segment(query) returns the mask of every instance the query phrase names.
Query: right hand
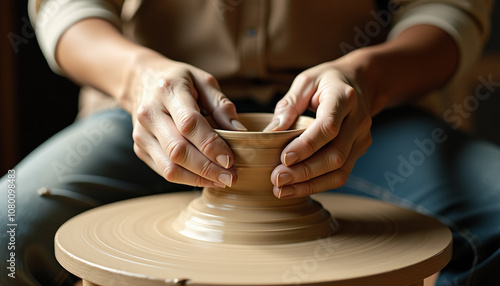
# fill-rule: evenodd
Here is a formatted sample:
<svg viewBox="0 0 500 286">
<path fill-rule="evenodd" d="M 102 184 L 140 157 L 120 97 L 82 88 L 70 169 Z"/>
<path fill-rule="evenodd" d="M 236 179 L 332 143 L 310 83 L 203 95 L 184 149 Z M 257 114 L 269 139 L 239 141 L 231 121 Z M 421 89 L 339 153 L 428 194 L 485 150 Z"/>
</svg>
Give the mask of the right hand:
<svg viewBox="0 0 500 286">
<path fill-rule="evenodd" d="M 230 186 L 237 181 L 236 171 L 232 168 L 234 157 L 228 145 L 215 133 L 201 113 L 200 109 L 212 116 L 215 121 L 222 129 L 233 130 L 245 130 L 245 128 L 237 119 L 236 109 L 233 103 L 223 95 L 215 78 L 210 74 L 190 65 L 174 61 L 155 53 L 140 57 L 139 66 L 131 77 L 130 83 L 127 94 L 121 100 L 122 105 L 130 112 L 134 124 L 133 135 L 135 152 L 140 159 L 168 181 L 181 184 L 204 187 L 221 187 Z"/>
</svg>

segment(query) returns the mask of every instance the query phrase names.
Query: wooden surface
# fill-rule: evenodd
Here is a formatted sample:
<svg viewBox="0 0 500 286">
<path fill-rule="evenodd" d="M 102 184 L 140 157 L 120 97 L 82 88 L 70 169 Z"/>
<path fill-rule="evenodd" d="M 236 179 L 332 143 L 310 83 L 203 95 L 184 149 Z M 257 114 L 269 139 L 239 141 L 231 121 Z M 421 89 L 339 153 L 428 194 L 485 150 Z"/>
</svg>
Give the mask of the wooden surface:
<svg viewBox="0 0 500 286">
<path fill-rule="evenodd" d="M 57 232 L 55 242 L 57 259 L 68 271 L 96 285 L 294 285 L 385 285 L 422 285 L 422 280 L 444 268 L 451 256 L 451 233 L 445 226 L 433 219 L 414 212 L 378 201 L 339 194 L 322 194 L 314 196 L 334 217 L 340 225 L 339 229 L 330 237 L 297 243 L 258 245 L 233 244 L 201 241 L 184 236 L 172 229 L 172 224 L 179 214 L 199 194 L 194 192 L 159 195 L 120 202 L 90 210 L 68 221 Z"/>
</svg>

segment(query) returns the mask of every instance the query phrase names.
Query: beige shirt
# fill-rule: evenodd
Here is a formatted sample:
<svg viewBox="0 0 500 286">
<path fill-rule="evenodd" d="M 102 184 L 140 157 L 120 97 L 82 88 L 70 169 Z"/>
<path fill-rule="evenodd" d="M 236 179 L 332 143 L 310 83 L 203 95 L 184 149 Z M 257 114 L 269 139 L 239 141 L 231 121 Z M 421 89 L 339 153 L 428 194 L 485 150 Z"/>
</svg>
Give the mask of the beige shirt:
<svg viewBox="0 0 500 286">
<path fill-rule="evenodd" d="M 364 0 L 340 1 L 298 0 L 113 0 L 29 0 L 30 17 L 35 27 L 41 48 L 53 70 L 60 73 L 54 54 L 57 42 L 66 29 L 76 22 L 89 17 L 97 17 L 106 19 L 121 29 L 127 38 L 159 52 L 172 59 L 194 65 L 212 74 L 219 80 L 223 92 L 230 98 L 251 97 L 264 103 L 277 93 L 286 91 L 297 74 L 308 68 L 326 61 L 333 60 L 359 47 L 371 45 L 395 36 L 411 26 L 422 24 L 434 25 L 448 32 L 455 40 L 460 50 L 461 60 L 455 78 L 472 65 L 480 54 L 489 32 L 489 16 L 492 0 L 391 1 L 386 8 L 378 9 L 374 1 Z M 86 87 L 81 90 L 87 106 L 92 102 L 98 105 L 91 108 L 107 106 L 95 90 Z"/>
</svg>

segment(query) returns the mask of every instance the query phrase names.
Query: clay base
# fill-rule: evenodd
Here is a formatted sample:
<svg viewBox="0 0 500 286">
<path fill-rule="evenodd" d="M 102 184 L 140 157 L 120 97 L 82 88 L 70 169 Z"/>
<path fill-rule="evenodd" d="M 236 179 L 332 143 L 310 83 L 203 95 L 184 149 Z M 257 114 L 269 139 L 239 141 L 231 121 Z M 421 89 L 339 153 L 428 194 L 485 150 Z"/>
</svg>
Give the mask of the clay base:
<svg viewBox="0 0 500 286">
<path fill-rule="evenodd" d="M 87 281 L 99 285 L 305 285 L 398 285 L 422 285 L 422 280 L 442 269 L 451 257 L 451 233 L 445 226 L 433 219 L 405 209 L 374 200 L 336 194 L 322 194 L 313 196 L 335 217 L 340 226 L 336 233 L 329 237 L 304 242 L 266 245 L 229 244 L 203 241 L 182 235 L 173 229 L 174 220 L 199 193 L 177 193 L 147 197 L 111 204 L 88 211 L 66 222 L 58 231 L 55 239 L 56 257 L 65 269 Z"/>
<path fill-rule="evenodd" d="M 174 221 L 172 227 L 174 231 L 187 237 L 207 242 L 250 245 L 261 244 L 281 244 L 302 242 L 330 236 L 338 229 L 338 224 L 324 208 L 316 201 L 308 197 L 292 200 L 280 200 L 273 196 L 271 192 L 254 192 L 250 195 L 242 195 L 233 190 L 204 188 L 201 196 L 193 200 L 180 214 Z"/>
</svg>

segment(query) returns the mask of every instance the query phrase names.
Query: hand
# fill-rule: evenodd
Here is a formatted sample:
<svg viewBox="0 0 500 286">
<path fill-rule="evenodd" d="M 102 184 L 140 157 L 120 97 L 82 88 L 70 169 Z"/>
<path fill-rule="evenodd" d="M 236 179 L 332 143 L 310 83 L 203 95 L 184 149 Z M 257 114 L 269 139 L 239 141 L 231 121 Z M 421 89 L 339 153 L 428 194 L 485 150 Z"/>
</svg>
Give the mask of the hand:
<svg viewBox="0 0 500 286">
<path fill-rule="evenodd" d="M 353 69 L 353 63 L 347 56 L 338 60 L 322 64 L 307 70 L 297 76 L 288 92 L 277 104 L 273 118 L 266 131 L 286 130 L 291 126 L 295 119 L 299 116 L 308 108 L 316 112 L 316 119 L 304 132 L 285 147 L 281 154 L 281 164 L 274 169 L 271 175 L 271 180 L 274 186 L 273 191 L 274 195 L 280 199 L 301 197 L 327 190 L 340 187 L 344 185 L 354 166 L 355 162 L 367 149 L 371 143 L 371 118 L 366 98 L 352 86 L 358 72 Z"/>
<path fill-rule="evenodd" d="M 128 109 L 132 116 L 134 124 L 133 136 L 134 142 L 134 150 L 138 157 L 146 163 L 155 171 L 170 182 L 205 187 L 221 187 L 230 186 L 237 181 L 236 172 L 231 167 L 234 161 L 233 154 L 225 142 L 212 129 L 201 113 L 200 109 L 212 116 L 218 125 L 222 128 L 230 130 L 245 130 L 245 128 L 237 119 L 235 106 L 223 95 L 214 77 L 207 73 L 190 65 L 173 61 L 156 54 L 152 54 L 140 59 L 141 66 L 131 79 L 130 95 L 123 105 Z"/>
<path fill-rule="evenodd" d="M 459 63 L 459 51 L 453 38 L 439 28 L 428 25 L 418 25 L 407 29 L 390 41 L 377 45 L 358 49 L 335 61 L 319 65 L 304 72 L 296 78 L 289 92 L 277 106 L 274 119 L 268 130 L 285 130 L 307 107 L 317 111 L 317 119 L 303 134 L 284 149 L 280 159 L 289 166 L 280 165 L 274 171 L 271 179 L 275 186 L 274 190 L 275 196 L 287 197 L 301 196 L 341 186 L 351 171 L 355 161 L 370 145 L 370 117 L 387 106 L 407 101 L 442 86 L 450 79 Z M 56 52 L 58 62 L 64 72 L 78 83 L 93 86 L 118 99 L 124 108 L 131 113 L 134 121 L 135 152 L 156 171 L 171 181 L 193 185 L 206 186 L 234 183 L 236 174 L 228 168 L 233 164 L 233 157 L 227 145 L 214 134 L 200 114 L 198 105 L 212 115 L 221 127 L 227 129 L 240 129 L 233 105 L 221 94 L 213 77 L 191 66 L 171 61 L 126 39 L 111 23 L 98 18 L 90 18 L 73 24 L 60 38 Z"/>
</svg>

